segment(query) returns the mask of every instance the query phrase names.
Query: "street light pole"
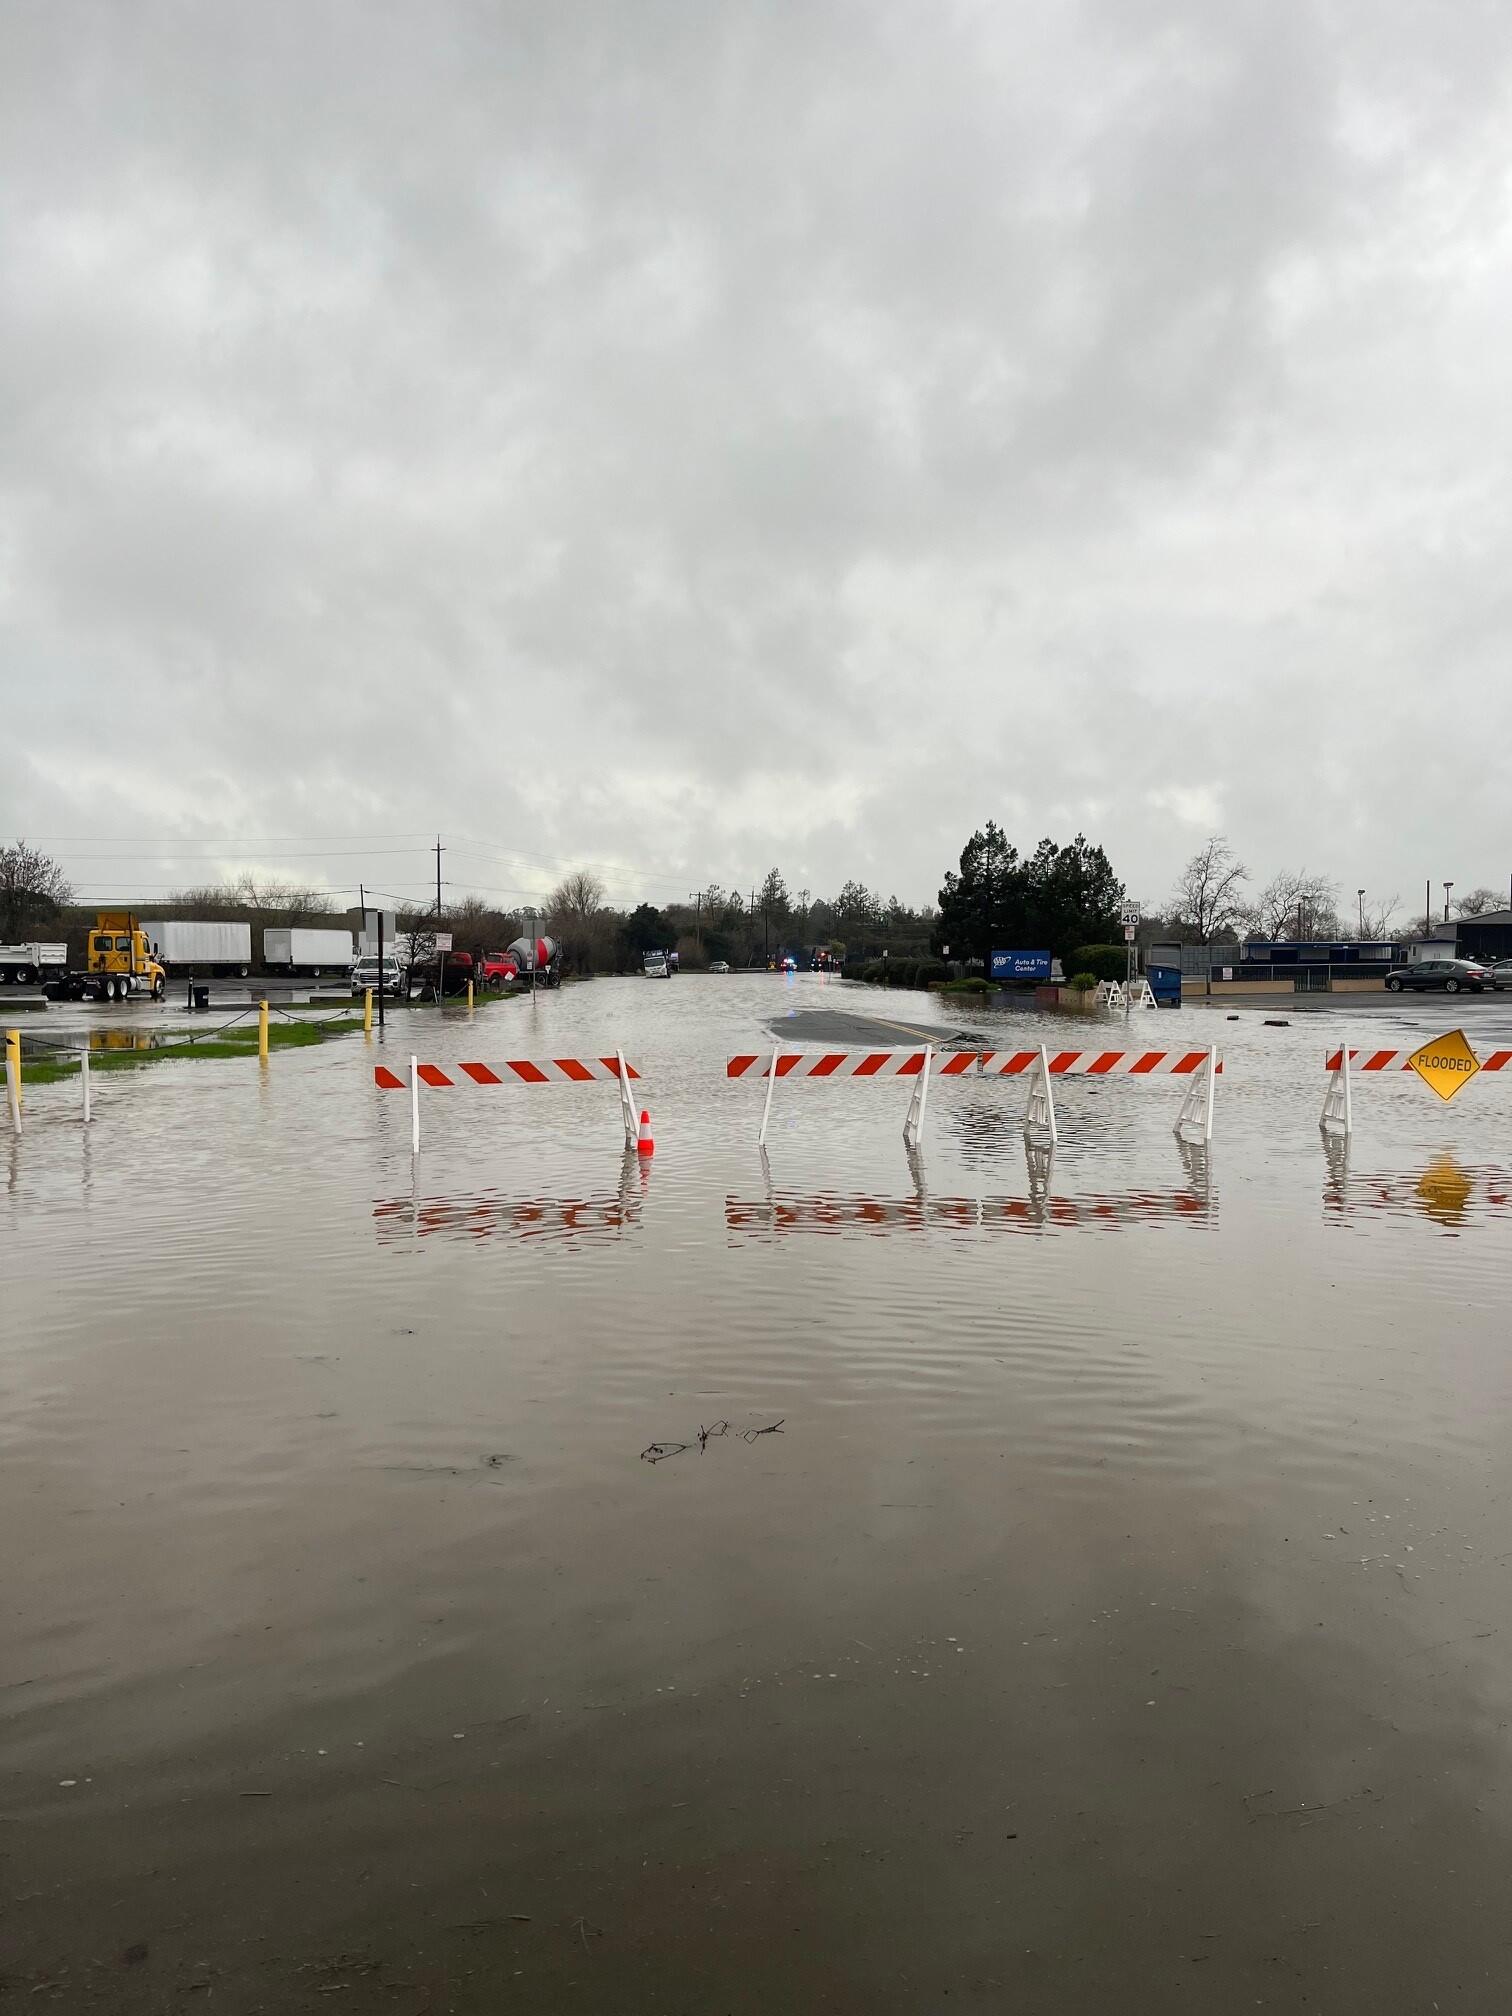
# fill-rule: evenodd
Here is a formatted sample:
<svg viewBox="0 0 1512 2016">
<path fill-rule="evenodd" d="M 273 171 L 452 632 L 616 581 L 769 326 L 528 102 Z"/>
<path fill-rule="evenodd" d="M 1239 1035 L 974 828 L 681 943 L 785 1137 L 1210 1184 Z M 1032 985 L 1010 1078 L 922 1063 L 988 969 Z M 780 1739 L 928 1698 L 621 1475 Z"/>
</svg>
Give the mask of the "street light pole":
<svg viewBox="0 0 1512 2016">
<path fill-rule="evenodd" d="M 1365 890 L 1361 888 L 1357 891 L 1359 907 L 1359 929 L 1361 941 L 1365 936 L 1365 924 L 1363 902 Z"/>
<path fill-rule="evenodd" d="M 1445 895 L 1444 922 L 1448 923 L 1450 919 L 1450 893 L 1454 885 L 1453 880 L 1446 880 L 1443 884 Z"/>
</svg>

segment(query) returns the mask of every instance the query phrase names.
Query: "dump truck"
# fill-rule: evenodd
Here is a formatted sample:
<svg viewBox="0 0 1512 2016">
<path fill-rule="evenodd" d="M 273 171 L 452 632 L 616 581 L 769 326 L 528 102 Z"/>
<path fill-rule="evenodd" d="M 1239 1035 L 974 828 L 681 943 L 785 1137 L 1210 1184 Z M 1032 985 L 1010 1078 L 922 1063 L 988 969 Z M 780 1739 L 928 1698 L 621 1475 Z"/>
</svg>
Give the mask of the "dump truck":
<svg viewBox="0 0 1512 2016">
<path fill-rule="evenodd" d="M 34 941 L 0 946 L 0 984 L 30 986 L 67 967 L 67 943 Z"/>
<path fill-rule="evenodd" d="M 142 926 L 154 954 L 169 972 L 181 975 L 231 974 L 246 978 L 252 966 L 251 927 L 248 923 L 176 920 L 144 921 Z"/>
<path fill-rule="evenodd" d="M 44 984 L 44 992 L 51 1000 L 80 1000 L 123 1001 L 133 995 L 148 994 L 154 999 L 162 999 L 166 983 L 165 967 L 153 955 L 147 934 L 132 912 L 122 911 L 98 911 L 95 925 L 87 933 L 85 966 L 53 974 Z"/>
</svg>

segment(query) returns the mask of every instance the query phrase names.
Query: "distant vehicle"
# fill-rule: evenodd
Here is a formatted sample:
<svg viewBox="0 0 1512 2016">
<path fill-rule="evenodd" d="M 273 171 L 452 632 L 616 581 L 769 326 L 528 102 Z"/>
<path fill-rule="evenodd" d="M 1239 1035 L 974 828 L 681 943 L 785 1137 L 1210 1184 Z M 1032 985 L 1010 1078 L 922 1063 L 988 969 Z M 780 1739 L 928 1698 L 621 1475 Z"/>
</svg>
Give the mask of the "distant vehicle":
<svg viewBox="0 0 1512 2016">
<path fill-rule="evenodd" d="M 268 927 L 263 934 L 263 960 L 267 969 L 286 968 L 291 974 L 300 972 L 317 977 L 326 970 L 350 971 L 354 963 L 353 936 L 348 929 Z"/>
<path fill-rule="evenodd" d="M 234 974 L 244 978 L 250 973 L 252 961 L 251 927 L 248 923 L 173 920 L 154 921 L 144 920 L 141 926 L 157 957 L 169 973 Z"/>
<path fill-rule="evenodd" d="M 0 945 L 0 984 L 9 983 L 28 987 L 67 967 L 67 947 L 65 942 L 35 942 Z"/>
<path fill-rule="evenodd" d="M 513 941 L 506 950 L 517 959 L 520 981 L 529 983 L 534 972 L 534 985 L 555 988 L 560 984 L 561 951 L 558 942 L 549 936 L 543 935 L 533 940 L 523 936 Z"/>
<path fill-rule="evenodd" d="M 502 986 L 511 984 L 518 979 L 520 970 L 519 961 L 512 952 L 483 952 L 479 975 L 484 983 Z"/>
<path fill-rule="evenodd" d="M 647 952 L 643 959 L 643 970 L 645 977 L 656 978 L 670 978 L 670 969 L 665 955 L 659 952 Z"/>
<path fill-rule="evenodd" d="M 1389 991 L 1398 992 L 1403 989 L 1481 992 L 1493 979 L 1487 968 L 1474 961 L 1452 958 L 1417 961 L 1388 971 L 1385 983 Z"/>
<path fill-rule="evenodd" d="M 729 963 L 722 960 L 712 961 L 708 970 L 712 974 L 729 974 L 731 970 Z"/>
<path fill-rule="evenodd" d="M 165 969 L 152 953 L 145 931 L 129 911 L 101 911 L 87 938 L 85 969 L 57 973 L 45 983 L 44 991 L 51 1000 L 98 999 L 105 1002 L 122 1001 L 139 992 L 149 993 L 153 999 L 162 999 L 166 983 Z"/>
<path fill-rule="evenodd" d="M 397 996 L 407 995 L 407 986 L 400 963 L 396 955 L 385 953 L 381 961 L 375 956 L 365 956 L 357 960 L 352 967 L 351 984 L 354 993 L 365 992 L 368 988 Z"/>
</svg>

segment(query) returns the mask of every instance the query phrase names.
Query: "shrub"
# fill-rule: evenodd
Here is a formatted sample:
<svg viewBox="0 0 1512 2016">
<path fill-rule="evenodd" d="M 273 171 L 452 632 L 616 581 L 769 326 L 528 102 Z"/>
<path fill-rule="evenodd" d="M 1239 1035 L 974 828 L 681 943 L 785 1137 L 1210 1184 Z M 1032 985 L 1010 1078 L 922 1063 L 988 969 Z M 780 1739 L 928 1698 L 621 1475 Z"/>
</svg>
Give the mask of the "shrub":
<svg viewBox="0 0 1512 2016">
<path fill-rule="evenodd" d="M 1127 975 L 1128 961 L 1128 947 L 1123 944 L 1091 944 L 1078 947 L 1071 955 L 1070 963 L 1081 972 L 1091 973 L 1096 980 L 1124 981 Z"/>
<path fill-rule="evenodd" d="M 1099 985 L 1098 977 L 1095 973 L 1089 971 L 1073 974 L 1067 983 L 1071 989 L 1083 992 L 1094 990 Z"/>
</svg>

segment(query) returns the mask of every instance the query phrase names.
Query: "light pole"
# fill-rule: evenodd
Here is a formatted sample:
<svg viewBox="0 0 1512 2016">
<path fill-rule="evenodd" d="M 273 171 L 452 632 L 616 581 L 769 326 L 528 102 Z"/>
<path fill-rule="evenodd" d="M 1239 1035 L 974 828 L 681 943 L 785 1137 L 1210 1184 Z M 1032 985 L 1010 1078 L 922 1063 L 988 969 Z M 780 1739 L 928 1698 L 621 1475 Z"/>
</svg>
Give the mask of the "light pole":
<svg viewBox="0 0 1512 2016">
<path fill-rule="evenodd" d="M 1359 929 L 1361 941 L 1365 936 L 1365 924 L 1363 902 L 1365 890 L 1361 887 L 1357 892 L 1359 907 Z"/>
<path fill-rule="evenodd" d="M 536 976 L 538 941 L 536 927 L 536 921 L 542 913 L 533 906 L 523 906 L 522 914 L 529 931 L 529 960 L 531 979 L 531 991 L 533 997 L 536 990 Z"/>
<path fill-rule="evenodd" d="M 1454 885 L 1453 880 L 1447 880 L 1442 883 L 1445 894 L 1444 923 L 1450 922 L 1450 893 Z"/>
</svg>

